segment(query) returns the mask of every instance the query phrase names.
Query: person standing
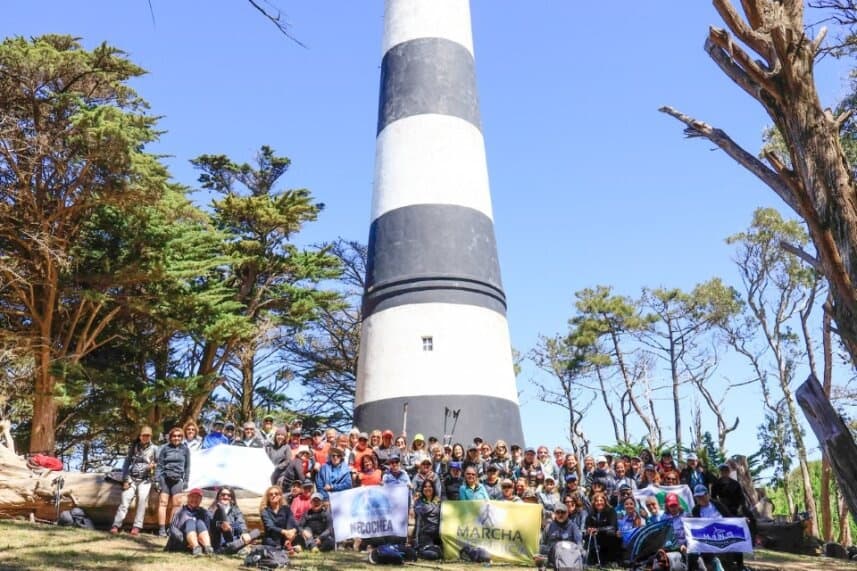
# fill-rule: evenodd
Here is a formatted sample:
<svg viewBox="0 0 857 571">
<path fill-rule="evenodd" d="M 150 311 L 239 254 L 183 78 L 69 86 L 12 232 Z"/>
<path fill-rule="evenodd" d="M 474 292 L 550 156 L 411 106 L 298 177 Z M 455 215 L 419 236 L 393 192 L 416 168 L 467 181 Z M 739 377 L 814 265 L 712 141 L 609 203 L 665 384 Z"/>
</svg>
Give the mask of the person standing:
<svg viewBox="0 0 857 571">
<path fill-rule="evenodd" d="M 136 499 L 136 510 L 131 535 L 137 536 L 142 528 L 149 495 L 152 485 L 152 478 L 156 464 L 158 448 L 152 442 L 152 429 L 148 426 L 143 426 L 138 437 L 131 445 L 122 467 L 122 481 L 123 493 L 110 532 L 115 535 L 120 531 L 132 500 Z"/>
<path fill-rule="evenodd" d="M 165 524 L 168 504 L 173 511 L 178 508 L 184 498 L 183 492 L 187 489 L 190 470 L 190 453 L 184 442 L 184 430 L 180 427 L 175 425 L 169 432 L 168 443 L 160 447 L 157 458 L 155 479 L 159 492 L 158 521 L 159 527 L 159 534 L 162 538 L 167 536 Z"/>
</svg>

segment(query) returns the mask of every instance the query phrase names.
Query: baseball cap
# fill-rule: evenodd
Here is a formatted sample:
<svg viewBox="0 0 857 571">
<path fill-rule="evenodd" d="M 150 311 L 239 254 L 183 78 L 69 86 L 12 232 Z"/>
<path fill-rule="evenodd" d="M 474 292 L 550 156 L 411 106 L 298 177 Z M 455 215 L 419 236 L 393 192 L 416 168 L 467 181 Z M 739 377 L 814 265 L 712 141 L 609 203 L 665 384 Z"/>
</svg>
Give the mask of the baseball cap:
<svg viewBox="0 0 857 571">
<path fill-rule="evenodd" d="M 322 500 L 325 498 L 320 493 L 316 492 L 311 495 L 311 500 L 317 500 L 315 499 Z"/>
<path fill-rule="evenodd" d="M 192 495 L 196 495 L 203 496 L 203 491 L 199 488 L 194 488 L 187 492 L 188 496 Z"/>
<path fill-rule="evenodd" d="M 726 463 L 721 463 L 718 467 L 719 470 L 731 470 L 730 466 Z"/>
<path fill-rule="evenodd" d="M 394 435 L 393 431 L 388 429 L 382 432 L 382 437 L 393 437 Z"/>
<path fill-rule="evenodd" d="M 596 463 L 605 463 L 607 462 L 607 458 L 606 457 L 602 455 L 597 458 Z"/>
<path fill-rule="evenodd" d="M 698 458 L 696 454 L 694 453 L 689 453 L 686 458 L 688 460 L 698 460 Z"/>
<path fill-rule="evenodd" d="M 510 479 L 506 478 L 508 479 L 503 479 L 501 482 L 501 487 L 512 487 L 514 486 L 514 482 Z"/>
<path fill-rule="evenodd" d="M 555 483 L 556 481 L 554 477 L 549 475 L 546 475 L 544 479 L 545 482 L 550 481 Z"/>
<path fill-rule="evenodd" d="M 399 462 L 400 460 L 400 455 L 396 453 L 395 453 L 388 455 L 388 462 L 394 462 L 392 461 Z"/>
<path fill-rule="evenodd" d="M 665 503 L 666 506 L 675 505 L 679 505 L 679 500 L 678 496 L 674 493 L 671 493 L 666 496 Z"/>
<path fill-rule="evenodd" d="M 235 424 L 234 423 L 230 421 L 225 424 L 225 429 L 233 429 L 235 428 Z"/>
<path fill-rule="evenodd" d="M 652 464 L 646 464 L 644 468 L 644 470 L 649 471 L 656 471 L 656 469 L 654 465 Z"/>
<path fill-rule="evenodd" d="M 414 442 L 417 441 L 425 441 L 424 435 L 422 433 L 418 433 L 414 436 L 413 440 Z"/>
<path fill-rule="evenodd" d="M 529 454 L 530 453 L 535 454 L 536 452 L 535 448 L 531 447 L 527 447 L 525 450 L 525 454 Z"/>
<path fill-rule="evenodd" d="M 707 495 L 708 491 L 707 487 L 703 484 L 699 484 L 695 486 L 693 490 L 693 494 L 695 497 Z"/>
<path fill-rule="evenodd" d="M 449 467 L 450 469 L 454 469 L 461 470 L 462 468 L 462 463 L 457 461 L 452 461 L 454 462 L 450 462 Z M 489 468 L 490 470 L 490 465 Z"/>
<path fill-rule="evenodd" d="M 573 481 L 577 481 L 578 477 L 576 473 L 570 473 L 565 476 L 565 481 L 568 482 Z"/>
<path fill-rule="evenodd" d="M 568 512 L 568 507 L 565 503 L 561 502 L 554 506 L 554 512 Z"/>
<path fill-rule="evenodd" d="M 311 479 L 306 479 L 302 481 L 302 487 L 311 487 L 314 485 Z"/>
<path fill-rule="evenodd" d="M 243 424 L 243 429 L 256 429 L 256 427 L 255 423 L 251 421 L 248 421 Z"/>
<path fill-rule="evenodd" d="M 324 434 L 322 430 L 318 429 L 314 429 L 311 433 L 311 436 L 321 436 Z"/>
<path fill-rule="evenodd" d="M 296 451 L 296 455 L 300 455 L 301 453 L 305 453 L 310 454 L 310 450 L 308 446 L 304 445 L 299 445 Z"/>
<path fill-rule="evenodd" d="M 619 490 L 630 490 L 631 488 L 630 484 L 626 483 L 628 482 L 624 482 L 619 486 Z"/>
<path fill-rule="evenodd" d="M 369 437 L 368 433 L 364 432 L 360 432 L 358 435 L 358 440 L 362 439 L 364 440 L 368 440 L 369 438 Z"/>
<path fill-rule="evenodd" d="M 217 419 L 213 421 L 212 425 L 213 427 L 220 426 L 224 426 L 224 421 L 221 419 Z"/>
<path fill-rule="evenodd" d="M 661 458 L 668 457 L 672 458 L 672 454 L 670 450 L 664 450 L 661 454 Z"/>
<path fill-rule="evenodd" d="M 269 421 L 273 422 L 274 421 L 274 417 L 272 415 L 268 414 L 263 417 L 263 421 Z"/>
<path fill-rule="evenodd" d="M 477 436 L 473 438 L 473 442 L 476 444 L 480 444 L 484 442 L 484 440 L 479 436 Z"/>
</svg>

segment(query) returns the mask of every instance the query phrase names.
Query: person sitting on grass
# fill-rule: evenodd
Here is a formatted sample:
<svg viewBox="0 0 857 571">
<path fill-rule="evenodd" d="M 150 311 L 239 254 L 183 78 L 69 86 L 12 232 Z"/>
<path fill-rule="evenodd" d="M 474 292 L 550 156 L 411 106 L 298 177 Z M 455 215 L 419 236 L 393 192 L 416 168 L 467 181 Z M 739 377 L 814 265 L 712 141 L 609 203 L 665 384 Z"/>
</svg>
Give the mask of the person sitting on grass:
<svg viewBox="0 0 857 571">
<path fill-rule="evenodd" d="M 211 543 L 209 532 L 210 519 L 208 511 L 201 507 L 203 493 L 200 488 L 193 488 L 187 494 L 187 503 L 173 515 L 169 528 L 169 536 L 164 550 L 174 552 L 191 552 L 193 556 L 198 556 L 204 553 L 209 555 L 214 553 Z"/>
<path fill-rule="evenodd" d="M 290 508 L 283 500 L 283 492 L 279 486 L 271 486 L 266 491 L 261 501 L 260 512 L 263 525 L 263 544 L 270 547 L 282 548 L 290 552 L 299 550 L 296 543 L 300 538 L 298 531 L 298 524 L 294 517 Z"/>
<path fill-rule="evenodd" d="M 215 553 L 234 554 L 260 536 L 259 530 L 249 530 L 243 514 L 237 505 L 234 491 L 227 487 L 221 487 L 216 500 L 209 509 L 210 519 L 209 533 Z"/>
<path fill-rule="evenodd" d="M 315 552 L 320 551 L 324 552 L 331 551 L 335 548 L 331 513 L 325 508 L 323 495 L 317 492 L 312 494 L 310 508 L 303 515 L 298 524 L 305 544 L 310 551 Z"/>
</svg>

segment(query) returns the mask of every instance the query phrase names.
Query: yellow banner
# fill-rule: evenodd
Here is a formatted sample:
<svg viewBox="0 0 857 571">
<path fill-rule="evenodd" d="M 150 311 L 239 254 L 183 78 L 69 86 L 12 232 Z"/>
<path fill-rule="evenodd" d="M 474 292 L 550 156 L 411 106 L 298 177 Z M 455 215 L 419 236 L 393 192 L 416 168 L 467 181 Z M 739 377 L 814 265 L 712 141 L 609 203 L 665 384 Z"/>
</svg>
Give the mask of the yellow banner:
<svg viewBox="0 0 857 571">
<path fill-rule="evenodd" d="M 491 561 L 518 563 L 525 565 L 532 565 L 534 556 L 538 551 L 541 526 L 542 509 L 539 504 L 493 501 L 443 501 L 441 509 L 441 523 L 440 530 L 445 560 L 478 560 L 482 557 L 489 557 Z"/>
</svg>

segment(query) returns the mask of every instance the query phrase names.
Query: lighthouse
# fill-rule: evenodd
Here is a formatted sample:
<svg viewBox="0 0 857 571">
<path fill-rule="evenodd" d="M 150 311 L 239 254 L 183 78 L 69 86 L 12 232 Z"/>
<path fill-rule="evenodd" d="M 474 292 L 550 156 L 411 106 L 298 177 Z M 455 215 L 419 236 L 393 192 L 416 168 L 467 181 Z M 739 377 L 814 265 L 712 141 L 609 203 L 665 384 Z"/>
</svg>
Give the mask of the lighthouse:
<svg viewBox="0 0 857 571">
<path fill-rule="evenodd" d="M 506 314 L 506 299 L 501 282 L 476 81 L 469 0 L 386 0 L 368 259 L 354 416 L 359 429 L 406 429 L 409 436 L 419 433 L 465 442 L 478 435 L 490 442 L 502 438 L 511 443 L 524 444 Z"/>
</svg>

